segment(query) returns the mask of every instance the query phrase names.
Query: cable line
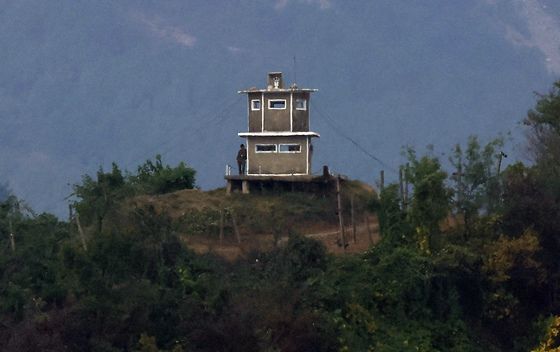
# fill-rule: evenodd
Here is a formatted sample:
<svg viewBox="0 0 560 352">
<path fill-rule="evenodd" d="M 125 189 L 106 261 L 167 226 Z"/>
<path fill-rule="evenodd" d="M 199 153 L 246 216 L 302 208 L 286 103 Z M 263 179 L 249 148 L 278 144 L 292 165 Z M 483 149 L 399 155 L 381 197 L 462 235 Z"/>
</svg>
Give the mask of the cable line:
<svg viewBox="0 0 560 352">
<path fill-rule="evenodd" d="M 223 108 L 210 119 L 201 124 L 196 128 L 189 131 L 190 136 L 196 136 L 200 132 L 204 130 L 210 130 L 208 126 L 218 126 L 230 116 L 229 112 L 232 107 L 237 104 L 240 98 L 238 97 L 232 101 Z M 163 150 L 160 154 L 163 156 L 170 152 L 173 148 L 173 145 L 168 148 Z M 170 141 L 166 141 L 168 142 L 162 143 L 159 147 L 164 145 L 169 144 Z"/>
<path fill-rule="evenodd" d="M 317 110 L 331 128 L 338 134 L 347 140 L 351 143 L 358 149 L 364 153 L 367 156 L 380 164 L 393 173 L 398 174 L 398 172 L 394 168 L 390 166 L 385 162 L 370 152 L 364 147 L 359 143 L 351 137 L 344 133 L 342 129 L 337 125 L 335 121 L 330 115 L 325 112 L 321 110 L 315 105 L 312 107 Z"/>
<path fill-rule="evenodd" d="M 207 129 L 209 124 L 213 123 L 216 124 L 221 123 L 229 115 L 227 113 L 240 99 L 239 95 L 234 98 L 227 100 L 225 105 L 218 113 L 214 114 L 211 112 L 205 113 L 198 116 L 194 116 L 189 122 L 193 120 L 200 121 L 198 126 L 191 129 L 191 126 L 186 126 L 176 131 L 175 137 L 171 137 L 162 142 L 157 144 L 150 149 L 152 150 L 156 150 L 168 145 L 171 143 L 176 141 L 178 137 L 183 136 L 183 132 L 188 136 L 192 136 L 204 129 Z M 164 156 L 173 149 L 173 146 L 165 149 L 158 154 Z M 138 163 L 144 160 L 144 157 L 140 157 L 133 159 L 132 163 Z M 211 116 L 209 120 L 205 119 Z"/>
</svg>

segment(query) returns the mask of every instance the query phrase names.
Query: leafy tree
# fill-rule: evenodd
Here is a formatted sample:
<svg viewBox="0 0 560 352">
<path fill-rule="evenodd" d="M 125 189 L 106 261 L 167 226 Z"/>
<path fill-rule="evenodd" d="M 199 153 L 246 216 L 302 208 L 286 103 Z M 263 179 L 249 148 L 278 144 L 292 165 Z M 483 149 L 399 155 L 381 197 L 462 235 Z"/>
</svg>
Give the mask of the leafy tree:
<svg viewBox="0 0 560 352">
<path fill-rule="evenodd" d="M 532 352 L 556 352 L 560 351 L 560 316 L 554 316 L 549 319 L 548 328 L 544 339 L 538 347 L 532 350 Z"/>
<path fill-rule="evenodd" d="M 125 178 L 117 165 L 113 162 L 111 172 L 105 172 L 100 168 L 95 179 L 88 175 L 83 176 L 82 183 L 74 185 L 74 194 L 79 200 L 73 204 L 86 225 L 95 223 L 97 231 L 101 232 L 103 228 L 103 223 L 108 213 L 116 207 L 119 201 L 123 199 L 129 190 L 125 187 L 126 183 Z"/>
<path fill-rule="evenodd" d="M 488 293 L 486 313 L 493 315 L 492 320 L 497 321 L 513 319 L 528 313 L 525 309 L 534 309 L 533 299 L 547 279 L 545 269 L 539 258 L 540 244 L 537 236 L 534 231 L 528 230 L 520 236 L 514 239 L 503 236 L 488 245 L 483 268 L 491 284 L 491 288 Z"/>
<path fill-rule="evenodd" d="M 445 183 L 447 175 L 442 169 L 439 161 L 436 157 L 424 156 L 418 159 L 414 150 L 408 149 L 408 156 L 410 164 L 406 171 L 408 179 L 412 185 L 413 189 L 413 195 L 410 208 L 408 213 L 411 223 L 415 228 L 417 233 L 419 246 L 425 251 L 429 253 L 432 247 L 431 238 L 440 232 L 439 227 L 440 222 L 447 216 L 450 208 L 450 191 L 446 188 Z"/>
<path fill-rule="evenodd" d="M 500 150 L 503 145 L 503 140 L 499 138 L 489 142 L 483 148 L 480 144 L 476 136 L 471 136 L 468 140 L 466 148 L 464 151 L 458 143 L 455 147 L 450 161 L 455 170 L 452 175 L 452 179 L 456 182 L 456 193 L 455 204 L 457 209 L 463 216 L 467 234 L 471 231 L 472 223 L 475 217 L 483 210 L 487 214 L 494 212 L 498 204 L 500 197 L 500 187 L 498 171 L 498 160 L 502 155 Z"/>
<path fill-rule="evenodd" d="M 157 154 L 155 158 L 155 162 L 148 160 L 137 168 L 137 175 L 130 177 L 132 185 L 138 188 L 138 193 L 159 194 L 167 193 L 183 189 L 191 189 L 195 187 L 195 179 L 196 171 L 186 166 L 185 162 L 180 162 L 178 166 L 173 168 L 168 165 L 164 165 L 161 159 L 161 155 Z"/>
<path fill-rule="evenodd" d="M 527 117 L 523 122 L 530 127 L 529 142 L 529 148 L 535 160 L 537 168 L 539 169 L 542 177 L 548 181 L 546 185 L 547 189 L 557 194 L 560 194 L 560 80 L 553 84 L 552 90 L 547 94 L 537 94 L 538 100 L 534 109 L 529 110 Z"/>
<path fill-rule="evenodd" d="M 379 197 L 379 201 L 374 203 L 374 209 L 378 215 L 380 231 L 382 236 L 382 241 L 381 245 L 388 245 L 392 247 L 396 246 L 400 244 L 404 244 L 410 241 L 410 226 L 406 219 L 406 215 L 401 206 L 401 201 L 399 195 L 399 189 L 397 184 L 392 184 L 385 187 L 381 192 Z"/>
</svg>

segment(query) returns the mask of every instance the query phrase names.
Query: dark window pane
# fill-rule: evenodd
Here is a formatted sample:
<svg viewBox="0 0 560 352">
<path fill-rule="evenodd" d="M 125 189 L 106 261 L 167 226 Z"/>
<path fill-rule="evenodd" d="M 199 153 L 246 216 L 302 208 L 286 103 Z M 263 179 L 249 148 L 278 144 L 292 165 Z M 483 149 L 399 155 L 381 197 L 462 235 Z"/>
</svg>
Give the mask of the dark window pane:
<svg viewBox="0 0 560 352">
<path fill-rule="evenodd" d="M 256 147 L 256 151 L 259 152 L 275 152 L 276 150 L 276 145 L 272 144 L 257 144 Z"/>
<path fill-rule="evenodd" d="M 270 100 L 269 103 L 269 108 L 272 109 L 285 109 L 286 102 L 283 100 Z"/>
<path fill-rule="evenodd" d="M 299 144 L 280 144 L 279 151 L 282 152 L 300 152 L 301 150 L 301 145 Z"/>
</svg>

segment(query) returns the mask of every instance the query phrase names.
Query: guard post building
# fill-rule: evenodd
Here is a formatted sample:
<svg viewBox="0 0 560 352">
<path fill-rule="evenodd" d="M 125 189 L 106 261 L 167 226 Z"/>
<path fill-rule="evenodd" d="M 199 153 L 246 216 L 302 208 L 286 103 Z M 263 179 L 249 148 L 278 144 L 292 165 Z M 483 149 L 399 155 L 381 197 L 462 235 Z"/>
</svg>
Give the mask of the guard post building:
<svg viewBox="0 0 560 352">
<path fill-rule="evenodd" d="M 312 158 L 313 152 L 312 141 L 313 137 L 319 137 L 318 133 L 310 131 L 310 96 L 316 89 L 299 88 L 293 83 L 289 88 L 285 87 L 281 72 L 270 72 L 267 79 L 267 87 L 262 89 L 254 88 L 237 92 L 247 95 L 248 107 L 248 131 L 237 134 L 246 140 L 247 153 L 246 174 L 242 175 L 235 175 L 231 173 L 231 168 L 226 169 L 227 192 L 237 189 L 241 189 L 243 193 L 248 193 L 256 184 L 262 188 L 266 185 L 275 187 L 279 184 L 289 184 L 292 189 L 298 184 L 319 182 L 318 178 L 312 176 Z M 329 171 L 324 171 L 320 178 L 323 182 Z"/>
</svg>

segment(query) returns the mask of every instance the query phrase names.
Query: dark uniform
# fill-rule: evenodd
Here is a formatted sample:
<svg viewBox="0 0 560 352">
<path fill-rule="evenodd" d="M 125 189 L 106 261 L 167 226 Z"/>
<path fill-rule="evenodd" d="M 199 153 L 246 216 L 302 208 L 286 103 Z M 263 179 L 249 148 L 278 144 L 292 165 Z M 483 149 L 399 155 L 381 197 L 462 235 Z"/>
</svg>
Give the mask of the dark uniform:
<svg viewBox="0 0 560 352">
<path fill-rule="evenodd" d="M 239 175 L 241 175 L 245 174 L 245 169 L 247 157 L 247 151 L 244 145 L 242 144 L 241 143 L 240 149 L 237 154 L 237 158 L 236 158 L 238 165 L 239 171 Z"/>
</svg>

